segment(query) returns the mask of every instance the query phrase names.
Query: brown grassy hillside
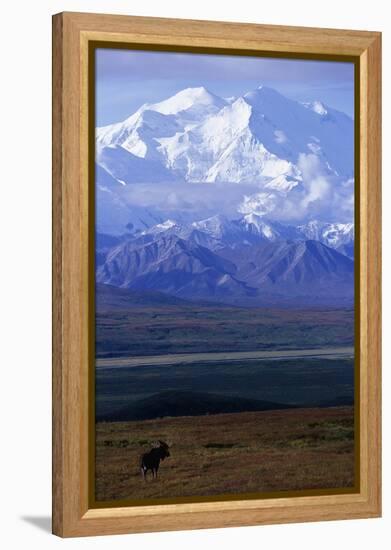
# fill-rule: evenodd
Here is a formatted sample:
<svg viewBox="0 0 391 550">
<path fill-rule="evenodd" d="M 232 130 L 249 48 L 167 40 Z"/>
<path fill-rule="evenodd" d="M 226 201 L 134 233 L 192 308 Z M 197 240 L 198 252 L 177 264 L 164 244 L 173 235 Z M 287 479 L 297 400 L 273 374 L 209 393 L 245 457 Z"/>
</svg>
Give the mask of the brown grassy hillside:
<svg viewBox="0 0 391 550">
<path fill-rule="evenodd" d="M 283 411 L 225 414 L 196 417 L 183 417 L 120 423 L 98 423 L 96 430 L 96 500 L 103 501 L 118 499 L 169 498 L 178 497 L 309 489 L 351 487 L 354 482 L 354 442 L 353 411 L 352 407 L 337 407 L 326 409 L 302 409 Z M 158 479 L 144 482 L 141 477 L 139 467 L 139 456 L 151 448 L 151 442 L 157 439 L 171 442 L 171 457 L 161 463 Z"/>
</svg>

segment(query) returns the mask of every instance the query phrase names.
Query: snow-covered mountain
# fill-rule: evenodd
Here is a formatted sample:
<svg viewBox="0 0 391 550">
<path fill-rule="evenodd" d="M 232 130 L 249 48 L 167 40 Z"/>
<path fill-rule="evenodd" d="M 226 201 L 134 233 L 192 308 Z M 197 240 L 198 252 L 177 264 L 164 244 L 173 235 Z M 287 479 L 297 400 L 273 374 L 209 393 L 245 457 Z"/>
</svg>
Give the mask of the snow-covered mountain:
<svg viewBox="0 0 391 550">
<path fill-rule="evenodd" d="M 98 158 L 106 147 L 120 146 L 126 151 L 140 158 L 149 159 L 159 159 L 164 166 L 166 164 L 159 149 L 161 139 L 174 136 L 178 133 L 182 133 L 188 131 L 202 120 L 216 113 L 227 104 L 225 100 L 216 96 L 202 87 L 197 88 L 188 88 L 179 92 L 175 95 L 159 103 L 151 104 L 145 104 L 123 122 L 98 128 L 96 134 L 96 141 Z"/>
<path fill-rule="evenodd" d="M 354 224 L 350 223 L 346 224 L 327 223 L 313 220 L 304 225 L 295 226 L 282 224 L 254 214 L 247 214 L 232 220 L 222 215 L 216 215 L 209 218 L 190 223 L 181 223 L 171 219 L 166 220 L 142 231 L 140 235 L 174 235 L 184 239 L 188 239 L 197 235 L 199 244 L 203 242 L 207 244 L 208 248 L 214 249 L 245 244 L 253 244 L 264 241 L 273 242 L 290 240 L 295 241 L 313 240 L 318 241 L 348 256 L 353 258 L 354 236 Z"/>
<path fill-rule="evenodd" d="M 125 231 L 127 216 L 134 227 L 142 228 L 144 222 L 164 221 L 168 216 L 177 219 L 185 201 L 186 187 L 194 183 L 216 185 L 216 193 L 221 193 L 225 184 L 243 186 L 243 193 L 237 193 L 234 199 L 237 213 L 272 216 L 275 220 L 288 197 L 291 212 L 298 203 L 296 215 L 301 215 L 304 222 L 308 218 L 306 209 L 331 200 L 330 193 L 323 192 L 326 187 L 332 185 L 333 192 L 342 196 L 333 202 L 333 210 L 351 191 L 345 182 L 353 182 L 354 168 L 354 123 L 348 116 L 318 102 L 302 104 L 287 98 L 275 90 L 264 86 L 240 97 L 227 99 L 221 98 L 202 87 L 188 88 L 161 102 L 143 105 L 122 122 L 96 129 L 96 188 L 105 191 L 98 200 L 106 203 L 97 214 L 98 229 L 118 234 Z M 155 186 L 161 184 L 163 194 L 176 197 L 177 205 L 165 211 L 151 203 L 147 204 L 127 191 L 135 184 Z M 140 209 L 134 221 L 127 207 L 147 210 L 146 215 Z M 200 217 L 198 211 L 196 216 L 186 221 L 197 221 Z M 316 184 L 322 192 L 314 192 Z"/>
<path fill-rule="evenodd" d="M 313 220 L 304 225 L 298 226 L 298 230 L 305 238 L 319 241 L 329 247 L 333 248 L 350 257 L 353 258 L 354 252 L 354 223 L 348 223 L 344 224 L 340 223 L 327 223 Z"/>
<path fill-rule="evenodd" d="M 239 182 L 270 181 L 283 175 L 300 180 L 298 161 L 300 153 L 315 153 L 328 171 L 346 177 L 351 177 L 353 173 L 353 124 L 351 119 L 344 114 L 316 103 L 311 107 L 289 99 L 270 88 L 262 86 L 256 90 L 236 99 L 231 103 L 210 93 L 204 88 L 189 88 L 160 103 L 146 104 L 123 122 L 96 129 L 98 163 L 107 167 L 109 153 L 106 149 L 122 149 L 132 156 L 121 156 L 121 163 L 128 161 L 131 166 L 135 161 L 134 157 L 148 161 L 156 161 L 160 166 L 160 172 L 154 164 L 155 176 L 166 182 L 169 172 L 172 177 L 182 178 L 188 181 L 222 181 Z M 109 166 L 109 172 L 116 177 L 117 173 L 115 166 Z M 126 170 L 117 176 L 126 182 Z"/>
<path fill-rule="evenodd" d="M 293 226 L 280 224 L 280 223 L 266 219 L 256 214 L 251 213 L 245 215 L 235 223 L 243 230 L 244 234 L 248 233 L 260 240 L 272 241 L 285 240 L 299 240 L 304 238 L 302 233 L 298 229 Z"/>
</svg>

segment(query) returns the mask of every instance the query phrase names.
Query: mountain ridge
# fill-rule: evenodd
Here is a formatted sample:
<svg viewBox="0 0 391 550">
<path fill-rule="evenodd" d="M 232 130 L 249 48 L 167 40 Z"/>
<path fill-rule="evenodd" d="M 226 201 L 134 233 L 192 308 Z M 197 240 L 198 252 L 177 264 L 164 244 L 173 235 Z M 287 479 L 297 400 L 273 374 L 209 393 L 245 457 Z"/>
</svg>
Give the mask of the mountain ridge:
<svg viewBox="0 0 391 550">
<path fill-rule="evenodd" d="M 334 303 L 348 304 L 353 301 L 354 278 L 354 263 L 350 258 L 318 241 L 308 240 L 263 240 L 250 244 L 221 244 L 212 250 L 193 241 L 163 232 L 155 235 L 146 234 L 117 244 L 107 252 L 105 261 L 96 267 L 96 282 L 123 288 L 161 292 L 181 299 L 211 301 L 241 305 L 258 304 L 273 305 L 296 302 L 315 304 Z"/>
</svg>

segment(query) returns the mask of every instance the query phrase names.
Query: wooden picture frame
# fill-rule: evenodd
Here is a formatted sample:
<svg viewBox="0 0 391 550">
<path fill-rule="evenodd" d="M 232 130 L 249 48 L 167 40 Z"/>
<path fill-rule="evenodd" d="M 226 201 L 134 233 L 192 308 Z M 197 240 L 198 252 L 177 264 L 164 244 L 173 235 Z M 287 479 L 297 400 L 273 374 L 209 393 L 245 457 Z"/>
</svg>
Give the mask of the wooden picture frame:
<svg viewBox="0 0 391 550">
<path fill-rule="evenodd" d="M 289 27 L 77 13 L 63 13 L 53 16 L 53 533 L 63 537 L 238 526 L 310 521 L 379 517 L 381 512 L 381 248 L 381 33 L 375 32 Z M 355 61 L 357 69 L 356 112 L 359 116 L 359 136 L 356 142 L 359 172 L 358 204 L 359 220 L 359 237 L 357 269 L 360 290 L 359 297 L 359 376 L 358 427 L 359 482 L 354 492 L 269 498 L 112 507 L 93 507 L 89 496 L 91 408 L 90 392 L 92 384 L 89 367 L 93 350 L 90 337 L 91 313 L 93 306 L 89 265 L 91 258 L 89 217 L 93 208 L 89 180 L 89 118 L 92 109 L 88 94 L 89 46 L 91 42 L 130 43 L 144 49 L 151 47 L 184 51 L 188 48 L 203 48 L 220 52 L 269 53 L 284 57 L 346 56 Z"/>
</svg>

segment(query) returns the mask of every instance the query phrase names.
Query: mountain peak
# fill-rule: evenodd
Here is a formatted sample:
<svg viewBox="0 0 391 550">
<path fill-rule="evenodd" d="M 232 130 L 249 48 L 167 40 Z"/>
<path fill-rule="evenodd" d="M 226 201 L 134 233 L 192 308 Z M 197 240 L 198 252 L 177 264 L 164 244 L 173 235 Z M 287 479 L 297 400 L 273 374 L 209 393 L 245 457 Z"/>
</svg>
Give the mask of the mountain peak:
<svg viewBox="0 0 391 550">
<path fill-rule="evenodd" d="M 179 92 L 180 93 L 190 94 L 194 96 L 198 96 L 213 95 L 204 86 L 200 86 L 198 87 L 188 87 Z"/>
<path fill-rule="evenodd" d="M 177 225 L 177 224 L 174 220 L 170 219 L 167 219 L 167 220 L 160 224 L 157 225 L 163 229 L 169 229 Z"/>
<path fill-rule="evenodd" d="M 319 241 L 327 246 L 340 251 L 350 257 L 354 257 L 354 223 L 330 223 L 317 220 L 312 220 L 296 228 L 304 235 L 306 239 Z"/>
<path fill-rule="evenodd" d="M 257 91 L 259 93 L 261 92 L 265 94 L 268 93 L 276 94 L 278 93 L 275 89 L 265 85 L 261 84 L 253 91 Z M 251 93 L 251 92 L 252 91 L 248 92 Z"/>
<path fill-rule="evenodd" d="M 253 226 L 258 229 L 261 228 L 268 226 L 263 217 L 258 215 L 259 214 L 252 213 L 248 213 L 243 216 L 243 223 L 247 225 Z"/>
<path fill-rule="evenodd" d="M 307 102 L 303 102 L 302 105 L 307 108 L 321 116 L 325 116 L 328 114 L 328 110 L 326 106 L 320 101 L 318 100 L 314 100 L 316 101 Z"/>
<path fill-rule="evenodd" d="M 272 225 L 266 221 L 263 217 L 258 215 L 254 213 L 249 213 L 244 215 L 241 221 L 241 225 L 245 227 L 250 233 L 259 235 L 268 240 L 275 240 L 278 236 Z"/>
<path fill-rule="evenodd" d="M 201 231 L 213 236 L 215 238 L 222 238 L 225 236 L 232 234 L 232 232 L 236 233 L 237 231 L 236 227 L 228 218 L 221 214 L 217 214 L 209 218 L 202 220 L 193 223 L 192 226 Z"/>
<path fill-rule="evenodd" d="M 243 97 L 248 103 L 253 104 L 264 99 L 271 100 L 280 98 L 284 98 L 278 91 L 273 88 L 264 85 L 260 85 L 259 87 L 251 91 L 246 93 Z"/>
<path fill-rule="evenodd" d="M 214 106 L 220 108 L 226 105 L 226 101 L 209 91 L 205 87 L 202 86 L 198 87 L 192 87 L 186 88 L 178 92 L 174 95 L 163 101 L 150 106 L 150 108 L 161 113 L 166 115 L 173 114 L 177 114 L 182 111 L 185 111 L 191 108 L 195 105 Z"/>
<path fill-rule="evenodd" d="M 230 222 L 229 221 L 223 214 L 217 214 L 215 215 L 210 217 L 193 223 L 192 225 L 197 228 L 202 227 L 204 228 L 209 227 L 215 227 L 224 225 Z"/>
<path fill-rule="evenodd" d="M 174 228 L 179 228 L 177 222 L 171 219 L 168 219 L 163 222 L 157 224 L 145 230 L 140 234 L 145 235 L 149 235 L 147 234 L 156 235 L 168 231 Z"/>
</svg>

